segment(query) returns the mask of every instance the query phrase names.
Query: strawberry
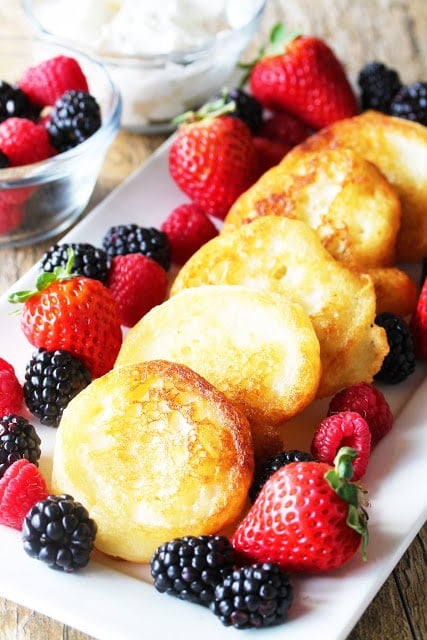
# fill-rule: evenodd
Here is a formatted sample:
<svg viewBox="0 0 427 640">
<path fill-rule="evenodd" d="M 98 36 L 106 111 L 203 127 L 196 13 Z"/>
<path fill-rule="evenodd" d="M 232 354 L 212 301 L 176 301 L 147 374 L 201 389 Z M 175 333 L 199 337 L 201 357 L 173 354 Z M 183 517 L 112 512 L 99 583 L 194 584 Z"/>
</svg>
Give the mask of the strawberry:
<svg viewBox="0 0 427 640">
<path fill-rule="evenodd" d="M 23 303 L 20 321 L 23 332 L 29 342 L 36 347 L 41 347 L 49 350 L 64 349 L 80 359 L 90 371 L 93 378 L 101 376 L 112 368 L 121 345 L 122 337 L 119 309 L 110 291 L 100 281 L 82 276 L 77 276 L 72 273 L 73 253 L 70 249 L 70 256 L 65 268 L 59 266 L 54 273 L 42 272 L 37 280 L 35 289 L 11 293 L 8 299 L 12 303 Z"/>
<path fill-rule="evenodd" d="M 240 66 L 248 70 L 247 76 L 251 93 L 266 109 L 277 110 L 286 110 L 314 129 L 319 129 L 341 119 L 358 114 L 358 102 L 341 63 L 332 50 L 322 38 L 304 35 L 288 34 L 280 22 L 272 28 L 269 45 L 262 49 L 258 58 L 253 62 Z"/>
<path fill-rule="evenodd" d="M 48 489 L 45 481 L 38 467 L 33 463 L 24 458 L 15 461 L 6 471 L 0 481 L 0 524 L 8 526 L 20 530 L 27 512 L 40 500 L 45 499 L 48 495 Z"/>
<path fill-rule="evenodd" d="M 26 94 L 32 103 L 41 107 L 54 104 L 58 98 L 67 91 L 72 90 L 89 92 L 89 86 L 85 75 L 78 61 L 72 57 L 63 55 L 59 55 L 43 61 L 26 69 L 19 80 L 18 85 L 21 90 Z"/>
<path fill-rule="evenodd" d="M 0 149 L 8 158 L 11 166 L 19 166 L 44 160 L 49 157 L 55 154 L 56 150 L 51 146 L 48 133 L 45 127 L 25 118 L 20 118 L 12 117 L 0 123 Z"/>
<path fill-rule="evenodd" d="M 180 265 L 184 264 L 201 246 L 211 239 L 218 235 L 218 230 L 211 220 L 199 206 L 193 203 L 183 203 L 172 210 L 161 226 L 161 231 L 167 235 L 172 254 L 172 259 L 175 264 Z"/>
<path fill-rule="evenodd" d="M 238 196 L 255 182 L 259 172 L 256 153 L 249 128 L 240 118 L 224 115 L 219 112 L 206 112 L 200 110 L 181 123 L 169 151 L 169 169 L 172 177 L 178 186 L 192 201 L 203 209 L 206 213 L 223 219 Z"/>
<path fill-rule="evenodd" d="M 15 373 L 15 371 L 12 365 L 2 358 L 0 358 L 0 418 L 8 414 L 19 414 L 21 410 L 23 402 L 23 389 Z"/>
<path fill-rule="evenodd" d="M 352 557 L 362 542 L 362 556 L 365 560 L 368 540 L 367 515 L 364 506 L 365 502 L 361 487 L 349 481 L 353 474 L 352 461 L 358 453 L 351 448 L 343 447 L 338 453 L 332 466 L 324 462 L 312 461 L 294 462 L 279 468 L 265 483 L 250 510 L 238 526 L 232 537 L 232 544 L 238 556 L 244 563 L 261 562 L 272 562 L 278 564 L 282 570 L 315 573 L 326 571 L 339 567 Z"/>
<path fill-rule="evenodd" d="M 168 286 L 168 281 L 165 269 L 154 260 L 142 254 L 135 253 L 117 256 L 112 259 L 107 279 L 107 286 L 119 308 L 122 325 L 132 327 L 152 308 L 165 300 Z"/>
<path fill-rule="evenodd" d="M 410 327 L 413 336 L 414 344 L 414 349 L 416 357 L 421 360 L 427 360 L 427 279 L 424 279 L 415 310 L 411 318 Z"/>
</svg>

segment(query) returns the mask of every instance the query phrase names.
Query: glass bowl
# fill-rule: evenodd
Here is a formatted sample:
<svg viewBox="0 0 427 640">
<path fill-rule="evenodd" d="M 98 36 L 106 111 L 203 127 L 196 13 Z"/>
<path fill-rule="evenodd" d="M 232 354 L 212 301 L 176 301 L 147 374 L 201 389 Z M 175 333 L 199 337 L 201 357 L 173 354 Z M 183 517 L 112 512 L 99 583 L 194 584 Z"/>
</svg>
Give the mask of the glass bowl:
<svg viewBox="0 0 427 640">
<path fill-rule="evenodd" d="M 201 0 L 176 0 L 166 5 L 162 2 L 150 3 L 139 0 L 119 0 L 114 3 L 104 1 L 90 3 L 84 0 L 22 0 L 24 11 L 34 29 L 45 38 L 54 38 L 66 44 L 73 44 L 105 64 L 121 91 L 123 102 L 122 127 L 128 131 L 143 133 L 164 133 L 172 130 L 171 119 L 188 110 L 200 106 L 231 81 L 237 62 L 258 29 L 267 0 L 217 0 L 214 4 Z"/>
<path fill-rule="evenodd" d="M 0 40 L 0 79 L 11 84 L 16 83 L 26 68 L 60 54 L 72 57 L 78 61 L 88 81 L 90 93 L 96 98 L 101 110 L 102 126 L 89 138 L 74 148 L 34 164 L 0 169 L 0 247 L 20 246 L 37 242 L 62 233 L 70 227 L 82 214 L 93 191 L 107 150 L 120 128 L 121 106 L 121 96 L 105 67 L 99 62 L 73 49 L 33 38 L 3 36 Z"/>
</svg>

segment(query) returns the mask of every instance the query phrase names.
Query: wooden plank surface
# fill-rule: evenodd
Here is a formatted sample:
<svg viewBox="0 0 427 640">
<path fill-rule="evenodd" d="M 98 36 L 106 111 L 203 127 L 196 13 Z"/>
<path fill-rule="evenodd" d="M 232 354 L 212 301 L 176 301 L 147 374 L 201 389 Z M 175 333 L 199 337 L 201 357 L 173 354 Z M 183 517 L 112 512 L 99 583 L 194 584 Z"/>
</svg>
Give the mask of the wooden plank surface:
<svg viewBox="0 0 427 640">
<path fill-rule="evenodd" d="M 427 80 L 427 3 L 423 0 L 269 0 L 261 30 L 253 44 L 254 50 L 264 40 L 264 36 L 276 21 L 280 20 L 290 27 L 325 38 L 343 61 L 353 84 L 361 67 L 370 60 L 380 60 L 398 69 L 404 82 L 411 82 L 420 79 Z M 422 640 L 427 638 L 427 619 L 425 601 L 427 528 L 425 525 L 349 636 L 349 640 Z M 133 135 L 120 132 L 106 159 L 88 211 L 143 162 L 162 142 L 164 138 Z M 0 598 L 0 640 L 90 640 L 89 636 L 32 611 Z M 0 294 L 33 265 L 51 243 L 50 241 L 25 248 L 0 250 Z M 18 0 L 0 0 L 0 31 L 25 32 L 29 28 L 22 15 Z"/>
</svg>

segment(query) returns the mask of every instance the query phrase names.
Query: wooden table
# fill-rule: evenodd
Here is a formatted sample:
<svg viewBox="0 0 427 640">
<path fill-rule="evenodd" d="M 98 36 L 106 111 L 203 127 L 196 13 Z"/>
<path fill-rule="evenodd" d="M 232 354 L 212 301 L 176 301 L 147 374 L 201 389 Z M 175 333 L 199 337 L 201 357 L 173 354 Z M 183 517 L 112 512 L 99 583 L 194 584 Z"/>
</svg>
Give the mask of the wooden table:
<svg viewBox="0 0 427 640">
<path fill-rule="evenodd" d="M 427 7 L 424 0 L 325 0 L 269 0 L 260 34 L 255 39 L 254 48 L 264 41 L 264 35 L 278 19 L 293 28 L 299 27 L 303 32 L 323 36 L 345 63 L 351 79 L 355 82 L 359 69 L 367 62 L 374 59 L 380 60 L 399 70 L 404 83 L 427 78 Z M 349 640 L 421 640 L 427 637 L 427 620 L 425 603 L 427 526 L 423 527 L 391 575 L 349 636 Z M 121 130 L 110 149 L 88 208 L 87 213 L 128 175 L 140 166 L 165 138 L 128 134 Z M 87 635 L 6 600 L 0 598 L 0 640 L 90 640 Z M 49 241 L 23 248 L 0 250 L 0 295 L 21 275 L 35 263 L 53 241 Z M 0 0 L 0 25 L 12 32 L 28 31 L 28 27 L 21 13 L 17 0 Z"/>
</svg>

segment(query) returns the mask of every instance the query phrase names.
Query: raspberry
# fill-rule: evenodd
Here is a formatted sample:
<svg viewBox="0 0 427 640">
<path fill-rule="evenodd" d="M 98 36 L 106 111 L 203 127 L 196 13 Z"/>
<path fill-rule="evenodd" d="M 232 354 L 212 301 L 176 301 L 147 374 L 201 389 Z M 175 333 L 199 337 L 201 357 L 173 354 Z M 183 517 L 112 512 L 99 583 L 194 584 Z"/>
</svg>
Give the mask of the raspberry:
<svg viewBox="0 0 427 640">
<path fill-rule="evenodd" d="M 21 530 L 24 519 L 30 508 L 40 500 L 46 499 L 48 493 L 48 489 L 46 483 L 37 466 L 24 458 L 15 461 L 6 471 L 0 481 L 0 524 Z"/>
<path fill-rule="evenodd" d="M 113 257 L 107 279 L 107 286 L 119 307 L 122 326 L 131 327 L 151 309 L 165 300 L 168 286 L 166 271 L 156 261 L 141 254 L 136 253 Z"/>
<path fill-rule="evenodd" d="M 63 55 L 50 58 L 26 69 L 20 79 L 18 83 L 19 88 L 26 94 L 33 103 L 41 107 L 54 104 L 59 97 L 69 90 L 85 91 L 89 91 L 88 83 L 81 67 L 77 60 L 71 57 Z"/>
<path fill-rule="evenodd" d="M 268 457 L 261 469 L 256 471 L 252 484 L 249 490 L 249 497 L 252 503 L 255 501 L 259 493 L 264 485 L 270 477 L 274 473 L 280 468 L 292 462 L 313 461 L 315 457 L 310 453 L 296 449 L 291 450 L 286 450 L 274 455 Z"/>
<path fill-rule="evenodd" d="M 12 365 L 0 357 L 0 418 L 9 414 L 19 414 L 21 410 L 23 401 L 23 390 Z"/>
<path fill-rule="evenodd" d="M 281 142 L 292 147 L 304 141 L 312 132 L 308 127 L 292 114 L 282 111 L 280 112 L 273 112 L 265 119 L 260 128 L 257 135 L 271 139 L 275 141 Z"/>
<path fill-rule="evenodd" d="M 5 155 L 9 158 L 10 166 L 20 166 L 37 162 L 44 160 L 57 153 L 50 144 L 48 134 L 44 126 L 35 123 L 28 119 L 12 117 L 0 123 L 0 148 Z"/>
<path fill-rule="evenodd" d="M 392 429 L 394 419 L 390 408 L 382 392 L 371 384 L 365 382 L 361 382 L 341 390 L 334 395 L 329 404 L 328 411 L 328 416 L 341 412 L 348 411 L 359 413 L 367 422 L 371 433 L 371 449 Z"/>
<path fill-rule="evenodd" d="M 311 445 L 311 454 L 320 462 L 325 462 L 333 466 L 336 455 L 341 447 L 349 447 L 356 450 L 358 454 L 353 463 L 353 481 L 359 480 L 365 474 L 369 460 L 371 445 L 371 435 L 369 427 L 366 421 L 359 413 L 350 411 L 344 411 L 330 415 L 320 422 L 315 431 Z"/>
<path fill-rule="evenodd" d="M 150 567 L 156 590 L 200 605 L 207 606 L 213 601 L 215 587 L 234 567 L 234 550 L 230 542 L 226 537 L 217 535 L 203 535 L 201 536 L 188 536 L 171 540 L 158 547 L 151 559 Z"/>
<path fill-rule="evenodd" d="M 41 454 L 40 445 L 41 441 L 33 425 L 28 422 L 24 417 L 13 414 L 8 414 L 0 419 L 0 478 L 4 475 L 5 471 L 17 460 L 24 458 L 37 465 Z"/>
<path fill-rule="evenodd" d="M 385 329 L 389 346 L 389 352 L 384 359 L 380 371 L 374 376 L 375 380 L 391 384 L 396 384 L 404 380 L 415 371 L 415 358 L 412 334 L 408 325 L 404 319 L 390 312 L 381 312 L 375 319 L 375 323 Z"/>
<path fill-rule="evenodd" d="M 411 318 L 410 327 L 413 336 L 414 344 L 414 349 L 416 357 L 421 360 L 427 360 L 427 279 L 425 279 L 419 296 L 415 310 Z"/>
<path fill-rule="evenodd" d="M 253 136 L 253 142 L 257 153 L 261 175 L 265 172 L 279 163 L 292 147 L 286 143 L 259 136 Z"/>
<path fill-rule="evenodd" d="M 173 262 L 178 265 L 182 265 L 204 244 L 218 234 L 218 230 L 210 219 L 198 205 L 191 203 L 185 203 L 174 208 L 161 226 L 161 231 L 167 235 L 171 249 L 172 257 Z"/>
</svg>

